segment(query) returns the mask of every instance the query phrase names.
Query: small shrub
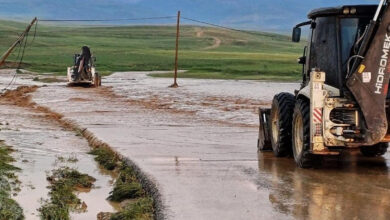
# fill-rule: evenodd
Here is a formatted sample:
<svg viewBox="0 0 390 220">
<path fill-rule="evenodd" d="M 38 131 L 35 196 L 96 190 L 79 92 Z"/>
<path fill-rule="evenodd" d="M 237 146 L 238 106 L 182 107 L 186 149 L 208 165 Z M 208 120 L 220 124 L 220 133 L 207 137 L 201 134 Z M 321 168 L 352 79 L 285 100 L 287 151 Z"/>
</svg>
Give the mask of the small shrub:
<svg viewBox="0 0 390 220">
<path fill-rule="evenodd" d="M 127 199 L 133 199 L 141 197 L 144 193 L 141 184 L 134 182 L 130 182 L 132 183 L 124 183 L 116 184 L 113 190 L 108 198 L 109 200 L 117 202 L 121 202 Z"/>
<path fill-rule="evenodd" d="M 118 167 L 119 159 L 117 156 L 113 151 L 109 149 L 104 147 L 99 147 L 101 148 L 96 148 L 91 151 L 90 150 L 90 154 L 95 155 L 95 160 L 106 169 L 111 171 Z"/>
<path fill-rule="evenodd" d="M 86 174 L 83 174 L 76 170 L 68 167 L 64 167 L 59 169 L 52 171 L 52 175 L 47 178 L 51 185 L 49 186 L 50 190 L 49 195 L 50 199 L 44 201 L 42 206 L 38 210 L 40 213 L 42 219 L 50 219 L 48 220 L 62 219 L 66 220 L 69 219 L 69 214 L 70 210 L 83 211 L 82 202 L 73 192 L 78 188 L 91 188 L 96 179 Z"/>
<path fill-rule="evenodd" d="M 152 199 L 148 197 L 146 198 L 142 198 L 133 203 L 129 203 L 123 210 L 117 213 L 115 213 L 111 216 L 110 220 L 126 220 L 131 219 L 148 220 L 152 220 L 153 218 L 153 214 L 152 214 L 154 210 L 153 207 L 153 199 Z"/>
</svg>

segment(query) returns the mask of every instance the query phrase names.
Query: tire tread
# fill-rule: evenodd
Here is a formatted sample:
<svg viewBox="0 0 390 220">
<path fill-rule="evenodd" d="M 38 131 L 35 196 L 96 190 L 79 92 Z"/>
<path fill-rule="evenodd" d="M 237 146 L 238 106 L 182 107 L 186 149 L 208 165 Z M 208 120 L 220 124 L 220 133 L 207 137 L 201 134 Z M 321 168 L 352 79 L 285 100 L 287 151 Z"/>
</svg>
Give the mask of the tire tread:
<svg viewBox="0 0 390 220">
<path fill-rule="evenodd" d="M 291 145 L 291 133 L 292 117 L 295 104 L 295 96 L 289 93 L 284 92 L 278 94 L 274 96 L 273 102 L 276 106 L 276 109 L 272 109 L 278 111 L 279 119 L 279 135 L 277 144 L 272 141 L 272 148 L 276 157 L 282 157 L 290 155 L 292 150 Z"/>
<path fill-rule="evenodd" d="M 310 153 L 310 105 L 308 101 L 308 100 L 299 99 L 296 103 L 294 110 L 294 114 L 293 118 L 295 118 L 297 114 L 301 114 L 302 115 L 303 125 L 303 151 L 302 149 L 301 155 L 294 155 L 294 157 L 295 161 L 299 167 L 304 168 L 309 168 L 313 167 L 314 163 L 318 158 L 314 155 Z M 294 128 L 292 125 L 292 129 Z M 294 132 L 293 130 L 292 133 Z"/>
</svg>

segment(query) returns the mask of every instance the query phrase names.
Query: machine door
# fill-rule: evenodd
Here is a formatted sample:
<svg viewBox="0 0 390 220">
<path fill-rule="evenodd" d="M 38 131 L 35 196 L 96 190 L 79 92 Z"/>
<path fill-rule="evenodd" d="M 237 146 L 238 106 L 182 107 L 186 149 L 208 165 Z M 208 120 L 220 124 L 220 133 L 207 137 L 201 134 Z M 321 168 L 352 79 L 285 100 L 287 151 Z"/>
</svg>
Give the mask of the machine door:
<svg viewBox="0 0 390 220">
<path fill-rule="evenodd" d="M 339 57 L 337 27 L 337 17 L 319 17 L 314 20 L 316 24 L 312 34 L 312 39 L 310 49 L 309 71 L 313 68 L 318 68 L 326 73 L 326 84 L 330 85 L 337 88 L 341 88 L 340 79 L 340 69 L 338 63 Z"/>
</svg>

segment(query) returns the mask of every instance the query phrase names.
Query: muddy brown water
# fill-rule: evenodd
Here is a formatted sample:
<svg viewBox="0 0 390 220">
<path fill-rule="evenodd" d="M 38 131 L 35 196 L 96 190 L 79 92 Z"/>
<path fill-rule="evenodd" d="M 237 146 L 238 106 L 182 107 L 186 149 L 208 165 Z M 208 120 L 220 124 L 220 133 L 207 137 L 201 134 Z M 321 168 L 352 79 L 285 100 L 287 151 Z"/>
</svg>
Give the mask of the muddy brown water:
<svg viewBox="0 0 390 220">
<path fill-rule="evenodd" d="M 177 111 L 190 112 L 199 117 L 210 120 L 218 120 L 231 123 L 251 125 L 255 127 L 258 123 L 257 111 L 260 106 L 269 106 L 274 95 L 279 92 L 292 92 L 299 87 L 299 83 L 282 83 L 242 80 L 225 80 L 183 79 L 178 80 L 180 87 L 176 89 L 168 89 L 167 87 L 172 84 L 172 79 L 148 77 L 148 72 L 122 72 L 116 73 L 105 79 L 105 86 L 112 86 L 113 91 L 117 94 L 132 100 L 138 100 L 157 105 L 158 109 L 172 109 Z M 163 72 L 152 72 L 158 74 Z"/>
<path fill-rule="evenodd" d="M 15 166 L 22 168 L 18 175 L 18 179 L 22 182 L 20 188 L 21 190 L 14 198 L 23 208 L 26 219 L 39 219 L 39 213 L 37 210 L 41 205 L 41 199 L 48 199 L 48 183 L 46 179 L 47 174 L 52 170 L 60 167 L 67 166 L 88 174 L 96 178 L 93 189 L 88 192 L 77 192 L 79 198 L 87 204 L 87 211 L 82 213 L 71 213 L 72 219 L 96 219 L 98 212 L 112 212 L 116 211 L 116 204 L 111 204 L 105 200 L 108 196 L 111 190 L 114 179 L 114 174 L 104 172 L 94 161 L 92 156 L 87 154 L 90 149 L 87 142 L 83 138 L 76 136 L 74 132 L 67 131 L 54 121 L 49 121 L 40 113 L 36 113 L 28 108 L 23 108 L 5 103 L 0 103 L 0 120 L 1 124 L 0 139 L 5 140 L 7 144 L 12 146 L 17 151 L 12 155 L 16 158 Z M 67 161 L 70 159 L 76 162 Z"/>
<path fill-rule="evenodd" d="M 33 101 L 47 107 L 86 128 L 117 151 L 137 164 L 157 185 L 162 196 L 165 216 L 169 219 L 373 219 L 390 219 L 390 181 L 389 177 L 390 161 L 389 154 L 378 158 L 364 158 L 357 152 L 345 154 L 340 159 L 328 158 L 323 168 L 315 169 L 298 169 L 291 158 L 275 158 L 271 152 L 257 153 L 256 145 L 257 137 L 257 114 L 255 109 L 260 105 L 268 105 L 274 93 L 281 91 L 292 91 L 299 85 L 292 83 L 273 83 L 249 81 L 203 80 L 179 80 L 181 87 L 176 90 L 166 88 L 172 83 L 170 79 L 149 78 L 145 73 L 118 73 L 102 80 L 104 84 L 113 88 L 68 88 L 61 84 L 52 84 L 38 89 L 33 95 Z"/>
<path fill-rule="evenodd" d="M 279 212 L 296 219 L 390 219 L 390 183 L 389 176 L 390 166 L 388 153 L 384 157 L 374 158 L 366 158 L 356 153 L 343 155 L 339 160 L 329 159 L 321 169 L 310 169 L 306 170 L 297 168 L 291 158 L 275 158 L 272 153 L 259 153 L 259 158 L 258 169 L 245 171 L 250 176 L 258 189 L 267 189 L 269 192 L 268 200 L 272 206 L 273 212 Z"/>
</svg>

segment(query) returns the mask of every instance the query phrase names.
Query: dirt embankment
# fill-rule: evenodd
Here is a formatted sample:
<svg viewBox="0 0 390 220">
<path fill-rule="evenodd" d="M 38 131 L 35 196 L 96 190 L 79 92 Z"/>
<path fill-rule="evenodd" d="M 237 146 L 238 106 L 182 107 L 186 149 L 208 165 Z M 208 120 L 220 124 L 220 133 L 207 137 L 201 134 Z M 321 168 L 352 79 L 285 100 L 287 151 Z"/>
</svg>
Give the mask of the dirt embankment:
<svg viewBox="0 0 390 220">
<path fill-rule="evenodd" d="M 23 107 L 32 106 L 31 97 L 25 94 L 31 93 L 37 90 L 38 88 L 38 86 L 22 86 L 20 87 L 19 87 L 15 90 L 9 90 L 5 92 L 5 93 L 1 95 L 1 101 L 3 101 Z"/>
<path fill-rule="evenodd" d="M 34 92 L 40 87 L 36 86 L 21 86 L 14 90 L 10 90 L 6 92 L 0 96 L 1 97 L 0 101 L 19 106 L 20 107 L 28 107 L 33 109 L 41 113 L 45 113 L 45 117 L 50 118 L 48 119 L 53 119 L 59 122 L 63 117 L 63 115 L 51 111 L 47 108 L 45 107 L 39 106 L 35 103 L 31 101 L 31 96 L 28 94 Z M 67 128 L 71 128 L 70 126 L 66 126 Z"/>
</svg>

